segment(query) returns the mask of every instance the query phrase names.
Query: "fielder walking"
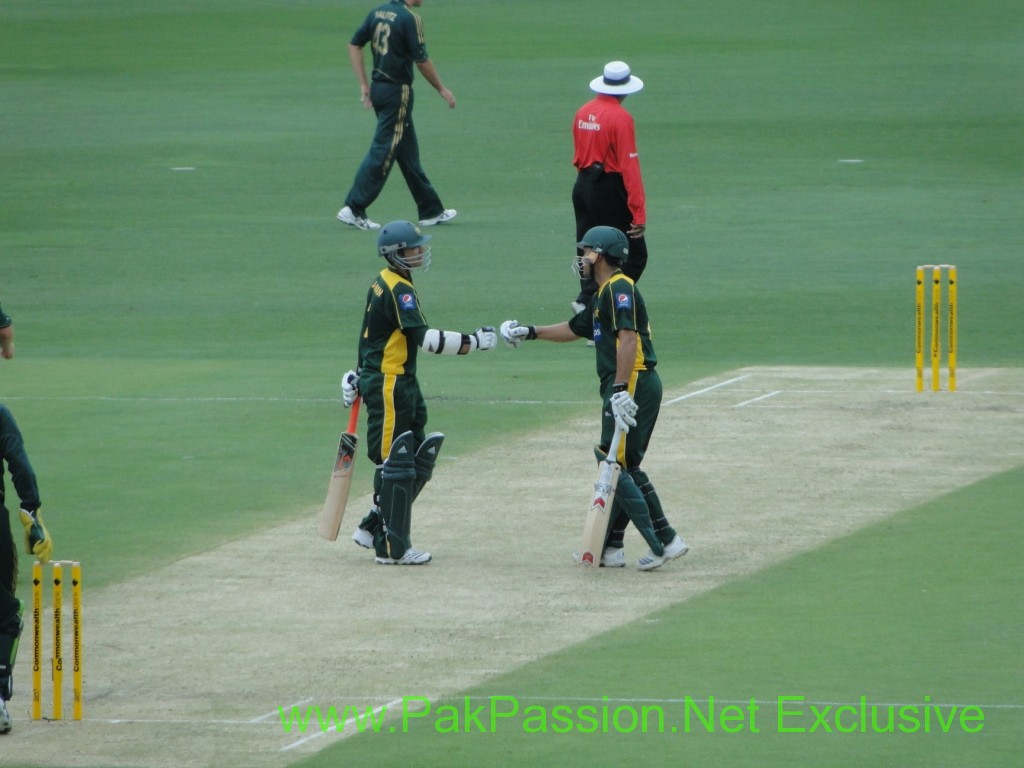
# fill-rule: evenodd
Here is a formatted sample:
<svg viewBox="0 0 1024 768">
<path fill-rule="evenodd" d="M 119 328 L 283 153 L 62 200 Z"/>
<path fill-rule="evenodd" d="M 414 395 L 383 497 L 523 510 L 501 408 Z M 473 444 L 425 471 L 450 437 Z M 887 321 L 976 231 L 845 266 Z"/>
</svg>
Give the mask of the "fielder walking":
<svg viewBox="0 0 1024 768">
<path fill-rule="evenodd" d="M 358 369 L 345 372 L 341 383 L 344 405 L 349 408 L 361 395 L 367 415 L 367 452 L 374 465 L 374 507 L 360 523 L 352 538 L 358 545 L 375 550 L 376 564 L 419 565 L 431 561 L 431 554 L 413 549 L 411 539 L 411 515 L 413 502 L 431 477 L 444 436 L 441 432 L 426 434 L 427 409 L 417 376 L 417 355 L 420 350 L 437 355 L 466 355 L 476 350 L 491 350 L 498 342 L 493 328 L 483 326 L 470 334 L 432 329 L 427 324 L 411 274 L 414 269 L 428 270 L 431 260 L 430 237 L 409 221 L 394 221 L 383 226 L 378 237 L 378 253 L 388 264 L 370 285 L 358 347 Z"/>
<path fill-rule="evenodd" d="M 641 79 L 632 75 L 626 62 L 614 61 L 606 65 L 602 76 L 594 79 L 589 86 L 598 95 L 576 111 L 573 127 L 574 156 L 573 163 L 578 172 L 572 193 L 577 243 L 591 227 L 603 225 L 614 227 L 629 235 L 629 255 L 622 267 L 623 273 L 635 282 L 639 281 L 648 260 L 646 240 L 646 199 L 635 135 L 634 119 L 621 104 L 628 95 L 640 91 L 644 85 Z M 580 278 L 580 292 L 572 304 L 575 312 L 583 311 L 598 288 L 592 278 Z"/>
<path fill-rule="evenodd" d="M 350 62 L 360 84 L 361 101 L 365 108 L 373 108 L 378 118 L 375 135 L 337 218 L 344 223 L 362 230 L 377 230 L 381 226 L 368 218 L 367 209 L 378 198 L 393 167 L 396 162 L 417 205 L 419 224 L 424 227 L 450 221 L 457 215 L 456 210 L 445 208 L 421 165 L 418 142 L 412 117 L 414 98 L 412 86 L 414 65 L 453 110 L 456 104 L 454 95 L 443 83 L 427 51 L 421 17 L 410 9 L 422 6 L 422 0 L 389 0 L 371 11 L 348 44 Z M 372 53 L 372 73 L 368 81 L 363 49 L 369 42 Z"/>
<path fill-rule="evenodd" d="M 591 278 L 599 285 L 587 308 L 565 322 L 544 326 L 528 326 L 511 319 L 502 323 L 500 333 L 506 344 L 516 349 L 523 341 L 536 339 L 564 343 L 585 338 L 595 341 L 596 365 L 602 400 L 601 440 L 595 450 L 599 460 L 605 459 L 615 428 L 625 431 L 616 458 L 622 468 L 600 564 L 605 567 L 622 567 L 626 564 L 623 549 L 625 528 L 632 521 L 651 549 L 636 562 L 638 570 L 652 570 L 686 553 L 689 548 L 670 525 L 654 487 L 641 466 L 659 414 L 663 388 L 656 367 L 656 358 L 650 335 L 650 325 L 644 300 L 622 268 L 631 244 L 623 232 L 611 226 L 598 226 L 586 231 L 577 244 L 583 253 L 575 258 L 574 269 L 581 279 Z"/>
<path fill-rule="evenodd" d="M 25 533 L 25 544 L 27 552 L 43 563 L 48 562 L 52 554 L 52 542 L 43 520 L 37 480 L 25 449 L 22 435 L 11 413 L 4 405 L 0 403 L 0 734 L 10 733 L 13 724 L 6 704 L 13 697 L 13 669 L 23 625 L 24 604 L 16 596 L 18 572 L 18 554 L 5 501 L 5 488 L 3 478 L 4 464 L 10 473 L 15 490 L 20 500 L 19 517 Z M 11 319 L 0 306 L 0 358 L 11 359 L 14 354 L 14 333 Z"/>
</svg>

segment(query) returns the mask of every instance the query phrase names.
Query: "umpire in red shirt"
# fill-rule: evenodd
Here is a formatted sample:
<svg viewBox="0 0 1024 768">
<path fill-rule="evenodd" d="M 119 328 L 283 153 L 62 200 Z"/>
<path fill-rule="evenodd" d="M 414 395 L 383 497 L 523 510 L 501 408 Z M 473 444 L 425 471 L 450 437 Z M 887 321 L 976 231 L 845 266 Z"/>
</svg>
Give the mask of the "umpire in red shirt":
<svg viewBox="0 0 1024 768">
<path fill-rule="evenodd" d="M 578 109 L 573 125 L 574 163 L 578 173 L 572 194 L 576 225 L 576 242 L 580 241 L 588 230 L 596 226 L 612 226 L 626 233 L 630 239 L 628 260 L 622 265 L 622 272 L 636 282 L 645 269 L 648 254 L 645 240 L 646 218 L 645 194 L 636 143 L 633 117 L 621 105 L 626 96 L 643 89 L 643 80 L 632 75 L 628 65 L 621 61 L 612 61 L 604 67 L 603 76 L 595 78 L 589 88 L 598 95 Z M 574 310 L 581 311 L 587 304 L 598 288 L 592 279 L 581 279 L 579 295 L 573 304 Z"/>
</svg>

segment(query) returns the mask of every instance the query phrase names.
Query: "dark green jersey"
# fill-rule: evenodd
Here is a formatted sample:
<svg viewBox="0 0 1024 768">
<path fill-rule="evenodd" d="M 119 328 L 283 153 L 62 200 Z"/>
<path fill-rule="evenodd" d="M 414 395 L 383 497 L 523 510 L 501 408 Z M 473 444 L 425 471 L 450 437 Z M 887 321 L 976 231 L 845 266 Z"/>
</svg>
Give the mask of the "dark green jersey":
<svg viewBox="0 0 1024 768">
<path fill-rule="evenodd" d="M 651 339 L 650 325 L 644 300 L 635 287 L 634 281 L 617 270 L 599 289 L 592 299 L 589 308 L 573 317 L 569 322 L 571 330 L 578 336 L 594 339 L 595 345 L 597 373 L 603 387 L 612 382 L 616 374 L 617 336 L 619 330 L 628 329 L 638 332 L 637 354 L 633 367 L 634 372 L 653 370 L 657 362 Z"/>
<path fill-rule="evenodd" d="M 5 328 L 12 325 L 12 319 L 7 315 L 3 311 L 2 306 L 0 306 L 0 328 Z"/>
<path fill-rule="evenodd" d="M 349 42 L 361 48 L 370 42 L 373 56 L 373 68 L 371 79 L 399 84 L 410 85 L 413 80 L 413 64 L 425 62 L 428 58 L 421 18 L 407 7 L 402 0 L 392 0 L 373 9 Z"/>
<path fill-rule="evenodd" d="M 421 311 L 419 299 L 413 283 L 388 267 L 378 275 L 368 290 L 366 307 L 359 345 L 360 368 L 378 371 L 386 374 L 415 375 L 417 353 L 428 328 L 426 321 Z"/>
</svg>

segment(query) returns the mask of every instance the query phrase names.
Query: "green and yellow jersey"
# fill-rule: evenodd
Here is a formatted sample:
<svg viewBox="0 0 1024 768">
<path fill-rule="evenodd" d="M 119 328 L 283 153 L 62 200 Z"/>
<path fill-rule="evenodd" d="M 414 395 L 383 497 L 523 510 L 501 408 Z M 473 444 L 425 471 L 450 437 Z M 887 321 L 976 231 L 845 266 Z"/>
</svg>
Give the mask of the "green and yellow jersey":
<svg viewBox="0 0 1024 768">
<path fill-rule="evenodd" d="M 428 57 L 421 18 L 407 7 L 403 0 L 392 0 L 372 10 L 351 39 L 350 43 L 361 48 L 370 42 L 373 56 L 372 80 L 411 86 L 413 79 L 413 64 L 427 61 Z"/>
<path fill-rule="evenodd" d="M 636 331 L 638 335 L 637 353 L 633 366 L 635 372 L 652 371 L 657 363 L 651 337 L 650 324 L 644 300 L 636 289 L 634 281 L 617 270 L 599 289 L 592 299 L 589 308 L 573 317 L 569 322 L 570 328 L 576 335 L 594 340 L 595 345 L 597 373 L 601 382 L 602 390 L 613 382 L 616 372 L 618 340 L 617 333 L 623 329 Z"/>
<path fill-rule="evenodd" d="M 360 368 L 388 374 L 415 375 L 417 352 L 422 343 L 428 327 L 421 310 L 419 298 L 412 282 L 390 268 L 385 268 L 375 279 L 368 290 L 366 306 L 359 343 Z"/>
</svg>

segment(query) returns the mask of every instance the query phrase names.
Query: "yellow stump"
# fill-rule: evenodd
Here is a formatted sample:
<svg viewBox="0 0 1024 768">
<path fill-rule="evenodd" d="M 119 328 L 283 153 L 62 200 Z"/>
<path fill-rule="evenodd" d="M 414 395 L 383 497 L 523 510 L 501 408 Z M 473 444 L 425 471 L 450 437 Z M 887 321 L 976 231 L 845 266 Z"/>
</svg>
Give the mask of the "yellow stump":
<svg viewBox="0 0 1024 768">
<path fill-rule="evenodd" d="M 925 291 L 924 285 L 925 277 L 925 271 L 923 267 L 918 267 L 916 271 L 915 332 L 915 363 L 916 391 L 923 392 L 923 368 L 924 346 L 924 313 Z"/>
<path fill-rule="evenodd" d="M 957 270 L 955 266 L 950 266 L 948 272 L 948 360 L 949 392 L 956 391 L 957 345 Z"/>
<path fill-rule="evenodd" d="M 82 650 L 82 592 L 81 569 L 80 563 L 74 562 L 71 569 L 72 579 L 73 644 L 73 719 L 81 720 L 83 716 Z"/>
<path fill-rule="evenodd" d="M 43 590 L 42 584 L 43 572 L 41 563 L 35 562 L 32 568 L 33 633 L 32 684 L 31 718 L 38 721 L 42 716 L 42 634 Z"/>
<path fill-rule="evenodd" d="M 932 317 L 931 340 L 932 391 L 940 391 L 941 338 L 940 330 L 941 314 L 941 294 L 942 272 L 941 267 L 935 266 L 932 271 Z"/>
<path fill-rule="evenodd" d="M 62 691 L 63 677 L 62 629 L 63 594 L 63 565 L 55 562 L 52 567 L 53 575 L 53 589 L 52 593 L 53 609 L 53 643 L 52 666 L 53 698 L 53 708 L 52 719 L 61 721 L 63 713 Z"/>
</svg>

